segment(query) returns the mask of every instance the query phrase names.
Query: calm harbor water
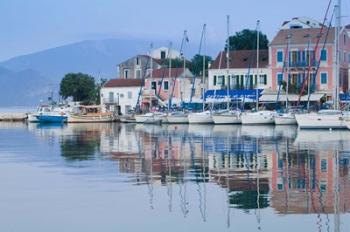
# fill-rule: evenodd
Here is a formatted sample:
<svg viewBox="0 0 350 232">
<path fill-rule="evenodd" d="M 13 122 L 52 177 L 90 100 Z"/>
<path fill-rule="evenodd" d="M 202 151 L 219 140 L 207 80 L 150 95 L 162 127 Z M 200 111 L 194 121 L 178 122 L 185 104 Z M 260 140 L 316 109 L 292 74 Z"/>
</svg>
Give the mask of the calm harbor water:
<svg viewBox="0 0 350 232">
<path fill-rule="evenodd" d="M 43 125 L 15 123 L 0 123 L 0 231 L 201 231 L 350 231 L 350 131 L 327 131 L 299 130 L 295 127 L 285 126 L 220 126 L 174 125 L 155 126 L 149 125 L 92 124 L 60 125 Z"/>
</svg>

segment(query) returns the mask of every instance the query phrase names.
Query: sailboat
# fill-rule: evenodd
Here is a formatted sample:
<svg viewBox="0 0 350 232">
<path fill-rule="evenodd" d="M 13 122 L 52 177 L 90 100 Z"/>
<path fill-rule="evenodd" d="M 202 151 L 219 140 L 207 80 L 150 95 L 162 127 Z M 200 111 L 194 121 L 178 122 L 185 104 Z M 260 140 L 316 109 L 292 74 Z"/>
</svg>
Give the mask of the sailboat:
<svg viewBox="0 0 350 232">
<path fill-rule="evenodd" d="M 215 124 L 240 124 L 241 122 L 241 117 L 240 119 L 241 112 L 239 111 L 234 110 L 230 110 L 230 100 L 231 102 L 229 87 L 229 81 L 227 81 L 227 97 L 226 95 L 227 101 L 227 109 L 224 111 L 216 112 L 212 117 Z M 227 80 L 229 80 L 229 70 L 230 56 L 229 58 L 230 50 L 230 33 L 229 29 L 230 25 L 230 18 L 231 17 L 227 16 L 227 32 L 226 53 L 226 64 Z M 221 64 L 220 67 L 218 68 L 221 68 Z"/>
<path fill-rule="evenodd" d="M 167 118 L 167 122 L 171 124 L 187 124 L 188 122 L 188 114 L 183 111 L 176 111 L 172 112 L 169 112 L 166 117 Z M 185 78 L 186 70 L 186 60 L 184 55 L 183 54 L 183 48 L 185 44 L 185 42 L 189 42 L 188 41 L 187 31 L 185 30 L 181 45 L 180 52 L 182 54 L 183 62 L 183 68 L 184 76 L 181 78 Z M 175 79 L 174 82 L 171 97 L 170 99 L 172 99 L 174 91 L 175 83 Z M 182 86 L 182 84 L 180 84 L 180 89 Z M 169 103 L 169 108 L 171 105 L 169 101 Z M 182 94 L 181 95 L 181 100 L 182 98 Z M 182 93 L 182 89 L 181 92 Z"/>
<path fill-rule="evenodd" d="M 203 101 L 202 108 L 202 112 L 198 112 L 189 114 L 188 116 L 188 120 L 190 124 L 212 124 L 213 122 L 212 115 L 211 111 L 205 111 L 205 75 L 206 67 L 205 69 L 206 62 L 206 58 L 204 53 L 203 57 L 203 61 L 202 88 L 202 97 Z M 205 25 L 204 23 L 202 33 L 200 47 L 200 51 L 205 37 L 206 23 Z"/>
<path fill-rule="evenodd" d="M 288 38 L 288 44 L 287 46 L 286 57 L 288 53 L 288 59 L 287 57 L 288 63 L 287 61 L 288 66 L 287 68 L 288 72 L 287 72 L 286 91 L 286 112 L 277 114 L 274 118 L 276 126 L 277 125 L 293 125 L 297 124 L 297 122 L 295 118 L 295 114 L 291 112 L 289 112 L 288 103 L 289 85 L 290 68 L 289 67 L 290 59 L 289 55 L 290 47 L 291 35 L 288 35 L 287 40 Z"/>
<path fill-rule="evenodd" d="M 325 110 L 321 110 L 316 113 L 312 113 L 296 115 L 296 118 L 299 128 L 303 129 L 343 129 L 347 128 L 344 118 L 344 114 L 339 108 L 339 73 L 340 75 L 339 66 L 340 61 L 339 44 L 339 37 L 341 29 L 341 0 L 338 0 L 338 4 L 336 7 L 336 19 L 335 42 L 335 76 L 333 84 L 334 91 L 333 92 L 333 109 Z"/>
<path fill-rule="evenodd" d="M 256 89 L 256 112 L 249 112 L 242 114 L 241 118 L 242 122 L 242 124 L 274 124 L 274 120 L 275 112 L 271 111 L 259 111 L 259 91 L 257 87 Z M 260 22 L 258 19 L 256 28 L 257 34 L 257 52 L 256 63 L 257 61 L 256 68 L 257 75 L 258 77 L 259 69 L 259 39 L 260 35 L 259 28 Z"/>
</svg>

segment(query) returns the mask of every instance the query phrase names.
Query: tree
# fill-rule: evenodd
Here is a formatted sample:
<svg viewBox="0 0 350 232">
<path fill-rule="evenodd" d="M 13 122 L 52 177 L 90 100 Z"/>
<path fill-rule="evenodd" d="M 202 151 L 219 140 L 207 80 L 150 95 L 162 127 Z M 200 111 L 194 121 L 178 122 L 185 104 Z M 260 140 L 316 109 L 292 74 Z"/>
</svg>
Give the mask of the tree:
<svg viewBox="0 0 350 232">
<path fill-rule="evenodd" d="M 69 73 L 65 75 L 60 84 L 60 95 L 65 99 L 69 98 L 67 97 L 72 97 L 74 102 L 75 101 L 83 101 L 90 102 L 94 100 L 95 100 L 95 95 L 96 91 L 95 84 L 95 79 L 91 76 L 86 74 L 80 73 Z"/>
<path fill-rule="evenodd" d="M 192 58 L 190 68 L 191 72 L 195 75 L 198 76 L 202 75 L 203 71 L 203 55 L 197 54 Z M 206 71 L 208 69 L 208 65 L 212 60 L 213 59 L 209 56 L 205 56 L 205 67 Z"/>
<path fill-rule="evenodd" d="M 237 33 L 233 36 L 229 36 L 230 47 L 230 51 L 235 50 L 252 50 L 257 49 L 257 32 L 258 31 L 254 30 L 245 29 Z M 260 49 L 268 49 L 268 43 L 269 43 L 268 39 L 266 35 L 260 32 L 259 35 L 259 45 Z M 227 45 L 226 44 L 225 49 L 226 50 L 227 49 Z"/>
</svg>

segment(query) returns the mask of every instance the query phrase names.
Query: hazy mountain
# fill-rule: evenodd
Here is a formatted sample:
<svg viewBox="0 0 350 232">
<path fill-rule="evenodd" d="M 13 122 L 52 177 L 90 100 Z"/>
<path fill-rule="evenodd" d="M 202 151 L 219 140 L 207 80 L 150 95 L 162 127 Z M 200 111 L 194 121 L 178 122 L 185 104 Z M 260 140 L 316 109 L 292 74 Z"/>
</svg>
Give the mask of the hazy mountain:
<svg viewBox="0 0 350 232">
<path fill-rule="evenodd" d="M 99 77 L 109 79 L 117 76 L 117 65 L 127 59 L 138 54 L 146 54 L 150 46 L 150 41 L 117 39 L 109 39 L 105 40 L 91 40 L 58 47 L 26 55 L 16 57 L 0 63 L 0 98 L 0 106 L 18 106 L 33 105 L 37 104 L 44 96 L 46 99 L 51 89 L 57 94 L 59 83 L 62 78 L 66 73 L 73 72 L 80 72 L 89 74 L 97 78 Z M 193 44 L 186 49 L 187 58 L 191 58 L 197 50 L 198 46 Z M 167 46 L 168 41 L 158 41 L 154 43 L 154 47 Z M 176 49 L 179 45 L 175 43 L 174 48 Z"/>
<path fill-rule="evenodd" d="M 49 95 L 51 87 L 49 80 L 36 71 L 28 69 L 18 72 L 16 72 L 0 67 L 0 106 L 32 106 L 38 104 L 41 100 L 45 100 Z"/>
</svg>

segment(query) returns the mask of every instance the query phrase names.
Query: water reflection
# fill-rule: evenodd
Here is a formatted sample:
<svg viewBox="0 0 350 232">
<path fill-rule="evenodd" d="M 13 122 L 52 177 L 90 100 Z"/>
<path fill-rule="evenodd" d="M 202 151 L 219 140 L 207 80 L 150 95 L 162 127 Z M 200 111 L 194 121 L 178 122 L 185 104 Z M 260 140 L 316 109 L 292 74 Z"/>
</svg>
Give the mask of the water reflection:
<svg viewBox="0 0 350 232">
<path fill-rule="evenodd" d="M 273 213 L 273 220 L 280 220 L 279 215 L 314 215 L 314 225 L 307 227 L 319 231 L 345 231 L 348 226 L 341 223 L 341 214 L 349 216 L 350 198 L 349 157 L 350 148 L 347 144 L 350 138 L 350 131 L 298 131 L 297 127 L 281 126 L 231 126 L 169 125 L 159 126 L 126 124 L 78 124 L 76 125 L 52 126 L 22 125 L 18 127 L 28 128 L 30 133 L 52 144 L 58 144 L 60 156 L 67 162 L 95 161 L 101 159 L 114 165 L 112 172 L 127 176 L 128 182 L 136 186 L 145 186 L 148 191 L 145 192 L 148 208 L 154 211 L 158 210 L 157 205 L 166 205 L 167 212 L 175 212 L 178 208 L 182 217 L 187 218 L 192 214 L 199 214 L 200 220 L 205 223 L 210 221 L 208 204 L 225 204 L 225 220 L 221 222 L 229 228 L 233 225 L 232 221 L 239 222 L 233 212 L 241 212 L 251 217 L 255 222 L 255 230 L 268 230 L 269 225 L 264 224 L 264 215 L 271 217 L 271 209 Z M 222 197 L 214 199 L 207 196 L 215 192 L 222 192 Z M 159 198 L 159 191 L 166 195 L 166 200 Z M 11 126 L 0 124 L 1 127 L 8 130 Z M 212 216 L 216 222 L 220 219 Z M 248 228 L 248 225 L 240 228 Z"/>
</svg>

